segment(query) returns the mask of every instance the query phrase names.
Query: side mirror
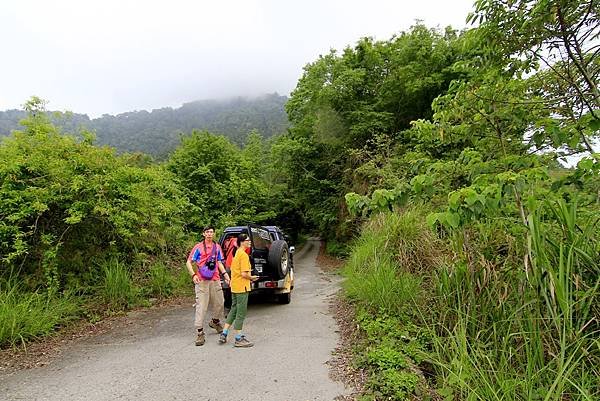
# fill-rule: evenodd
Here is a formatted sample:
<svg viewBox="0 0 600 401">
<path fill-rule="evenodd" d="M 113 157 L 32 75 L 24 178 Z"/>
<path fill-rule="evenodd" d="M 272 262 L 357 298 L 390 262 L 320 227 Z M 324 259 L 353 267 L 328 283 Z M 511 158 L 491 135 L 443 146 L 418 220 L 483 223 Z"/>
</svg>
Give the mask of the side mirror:
<svg viewBox="0 0 600 401">
<path fill-rule="evenodd" d="M 295 252 L 295 248 L 294 246 L 290 246 L 289 249 L 289 253 L 292 254 Z"/>
</svg>

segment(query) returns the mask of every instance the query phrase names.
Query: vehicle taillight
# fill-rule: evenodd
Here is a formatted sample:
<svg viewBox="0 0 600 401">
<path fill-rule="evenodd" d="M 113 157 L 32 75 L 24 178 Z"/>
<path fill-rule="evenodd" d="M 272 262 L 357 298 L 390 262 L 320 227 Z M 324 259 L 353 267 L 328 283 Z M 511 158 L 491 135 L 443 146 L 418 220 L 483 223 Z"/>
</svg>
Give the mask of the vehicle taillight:
<svg viewBox="0 0 600 401">
<path fill-rule="evenodd" d="M 277 286 L 277 282 L 275 281 L 267 281 L 269 282 L 265 282 L 265 287 L 268 288 L 276 288 Z"/>
</svg>

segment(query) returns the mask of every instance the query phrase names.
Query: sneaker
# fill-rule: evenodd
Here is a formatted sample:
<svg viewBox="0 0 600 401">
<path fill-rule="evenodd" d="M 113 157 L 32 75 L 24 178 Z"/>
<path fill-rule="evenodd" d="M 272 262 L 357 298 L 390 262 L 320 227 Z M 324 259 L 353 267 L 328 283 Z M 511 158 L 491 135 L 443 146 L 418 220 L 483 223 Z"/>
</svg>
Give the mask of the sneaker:
<svg viewBox="0 0 600 401">
<path fill-rule="evenodd" d="M 213 328 L 214 329 L 219 333 L 222 333 L 224 328 L 223 329 L 223 325 L 220 322 L 220 321 L 216 323 L 211 320 L 209 323 L 209 327 Z"/>
<path fill-rule="evenodd" d="M 234 345 L 236 347 L 244 347 L 242 348 L 252 347 L 254 344 L 248 340 L 246 338 L 243 334 L 240 339 L 236 339 Z"/>
<path fill-rule="evenodd" d="M 200 346 L 204 345 L 205 341 L 205 335 L 203 331 L 201 332 L 199 332 L 197 337 L 195 343 L 196 346 Z"/>
<path fill-rule="evenodd" d="M 221 333 L 219 337 L 218 342 L 220 344 L 225 344 L 227 341 L 227 335 L 226 335 L 223 333 Z"/>
</svg>

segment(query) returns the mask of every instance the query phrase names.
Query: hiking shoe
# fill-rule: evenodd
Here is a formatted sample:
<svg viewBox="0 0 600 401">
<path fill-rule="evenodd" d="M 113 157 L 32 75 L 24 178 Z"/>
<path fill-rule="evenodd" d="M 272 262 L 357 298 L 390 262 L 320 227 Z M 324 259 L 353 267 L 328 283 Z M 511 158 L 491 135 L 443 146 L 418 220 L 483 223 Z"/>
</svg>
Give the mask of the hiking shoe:
<svg viewBox="0 0 600 401">
<path fill-rule="evenodd" d="M 211 320 L 209 323 L 209 327 L 210 327 L 216 330 L 218 334 L 219 333 L 222 333 L 224 328 L 220 321 L 216 323 Z"/>
<path fill-rule="evenodd" d="M 226 335 L 223 333 L 221 333 L 219 337 L 218 342 L 220 344 L 225 344 L 227 341 L 227 335 Z"/>
<path fill-rule="evenodd" d="M 203 331 L 201 332 L 199 332 L 197 337 L 195 341 L 195 345 L 197 346 L 201 346 L 204 345 L 205 341 L 205 335 Z"/>
<path fill-rule="evenodd" d="M 248 340 L 246 338 L 243 334 L 240 339 L 236 339 L 234 345 L 236 347 L 241 347 L 243 348 L 252 347 L 254 344 Z"/>
</svg>

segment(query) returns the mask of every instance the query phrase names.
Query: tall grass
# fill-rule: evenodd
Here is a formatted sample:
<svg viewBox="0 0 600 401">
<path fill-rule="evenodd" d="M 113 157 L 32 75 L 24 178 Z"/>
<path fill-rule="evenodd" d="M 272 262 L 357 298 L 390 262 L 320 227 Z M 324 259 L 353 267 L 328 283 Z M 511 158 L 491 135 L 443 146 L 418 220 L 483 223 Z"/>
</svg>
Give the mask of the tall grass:
<svg viewBox="0 0 600 401">
<path fill-rule="evenodd" d="M 127 266 L 115 258 L 100 264 L 97 291 L 89 296 L 80 285 L 74 285 L 63 292 L 51 296 L 47 291 L 32 292 L 24 289 L 14 278 L 0 279 L 0 348 L 8 346 L 17 346 L 53 333 L 56 329 L 82 317 L 86 317 L 92 320 L 98 320 L 108 311 L 120 311 L 135 306 L 149 303 L 141 298 L 142 292 L 139 287 L 135 285 Z M 184 268 L 176 276 L 164 263 L 158 262 L 151 266 L 146 273 L 147 277 L 144 283 L 144 295 L 165 298 L 177 292 L 189 293 L 189 276 Z M 103 302 L 98 304 L 98 296 Z"/>
<path fill-rule="evenodd" d="M 547 205 L 546 214 L 541 211 L 530 214 L 528 218 L 528 234 L 525 239 L 526 259 L 523 265 L 501 271 L 482 286 L 476 282 L 477 273 L 483 270 L 482 263 L 459 264 L 440 270 L 437 278 L 438 288 L 438 321 L 429 321 L 439 334 L 434 343 L 441 381 L 446 385 L 456 390 L 455 399 L 484 400 L 591 400 L 600 398 L 600 352 L 598 316 L 599 286 L 599 256 L 598 217 L 577 218 L 577 207 L 561 201 L 554 205 Z"/>
<path fill-rule="evenodd" d="M 373 311 L 373 318 L 389 312 L 409 318 L 427 333 L 432 333 L 428 360 L 434 364 L 436 380 L 432 383 L 447 400 L 538 400 L 551 401 L 600 399 L 600 233 L 598 214 L 593 211 L 584 216 L 574 204 L 561 201 L 546 205 L 529 214 L 526 227 L 511 227 L 510 217 L 477 222 L 442 243 L 424 224 L 424 214 L 414 209 L 373 217 L 365 226 L 361 235 L 354 245 L 345 270 L 345 290 L 350 297 Z"/>
<path fill-rule="evenodd" d="M 168 297 L 174 293 L 176 286 L 176 279 L 166 266 L 165 264 L 159 262 L 152 265 L 148 271 L 149 279 L 149 290 L 151 295 L 161 298 Z M 187 276 L 188 280 L 189 276 Z"/>
<path fill-rule="evenodd" d="M 104 277 L 101 293 L 104 299 L 109 305 L 111 309 L 123 310 L 134 305 L 138 297 L 138 288 L 134 286 L 126 265 L 120 262 L 116 259 L 110 259 L 103 264 L 102 269 Z"/>
<path fill-rule="evenodd" d="M 426 336 L 411 322 L 427 294 L 428 289 L 423 279 L 429 276 L 440 255 L 441 244 L 427 228 L 422 214 L 415 210 L 409 210 L 402 214 L 395 213 L 377 216 L 364 226 L 361 237 L 353 244 L 352 251 L 344 270 L 345 278 L 344 287 L 347 295 L 358 303 L 357 322 L 365 337 L 356 346 L 356 364 L 369 372 L 364 399 L 406 400 L 415 392 L 427 393 L 425 380 L 415 372 L 414 366 L 421 361 L 426 347 Z"/>
<path fill-rule="evenodd" d="M 353 245 L 353 250 L 345 267 L 345 289 L 348 296 L 375 309 L 383 309 L 398 313 L 409 313 L 420 297 L 423 288 L 421 274 L 429 268 L 428 264 L 435 252 L 435 245 L 432 234 L 427 230 L 422 216 L 415 211 L 409 211 L 402 215 L 396 214 L 379 215 L 364 227 L 362 234 Z"/>
<path fill-rule="evenodd" d="M 75 298 L 67 294 L 59 295 L 52 297 L 48 296 L 46 292 L 24 292 L 14 280 L 9 280 L 0 284 L 0 347 L 24 344 L 28 341 L 50 333 L 58 327 L 79 316 L 80 308 Z"/>
</svg>

